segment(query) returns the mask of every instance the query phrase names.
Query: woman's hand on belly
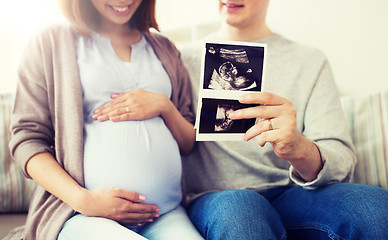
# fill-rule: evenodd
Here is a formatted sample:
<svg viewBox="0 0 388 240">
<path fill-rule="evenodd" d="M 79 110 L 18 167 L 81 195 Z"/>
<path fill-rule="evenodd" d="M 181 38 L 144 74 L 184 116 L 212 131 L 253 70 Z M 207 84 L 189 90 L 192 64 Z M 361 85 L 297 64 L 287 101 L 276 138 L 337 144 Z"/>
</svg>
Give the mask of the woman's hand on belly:
<svg viewBox="0 0 388 240">
<path fill-rule="evenodd" d="M 167 96 L 161 93 L 157 93 L 144 90 L 140 89 L 136 89 L 119 94 L 113 94 L 112 97 L 113 100 L 105 104 L 97 109 L 96 110 L 92 118 L 99 121 L 104 121 L 108 120 L 115 121 L 143 120 L 149 119 L 161 115 L 169 105 L 170 101 Z"/>
<path fill-rule="evenodd" d="M 117 188 L 99 188 L 101 189 L 90 190 L 86 190 L 84 195 L 82 197 L 79 208 L 75 210 L 87 216 L 92 216 L 108 218 L 127 226 L 134 226 L 148 222 L 152 222 L 155 217 L 159 217 L 159 210 L 158 206 L 145 204 L 141 203 L 145 200 L 145 197 L 137 193 Z"/>
<path fill-rule="evenodd" d="M 96 120 L 101 121 L 110 120 L 116 122 L 134 120 L 146 120 L 157 116 L 161 116 L 174 138 L 178 144 L 181 154 L 186 155 L 190 153 L 194 146 L 195 140 L 195 133 L 194 126 L 184 118 L 171 101 L 166 95 L 160 93 L 156 93 L 140 89 L 112 95 L 113 100 L 105 104 L 97 109 L 92 117 Z"/>
</svg>

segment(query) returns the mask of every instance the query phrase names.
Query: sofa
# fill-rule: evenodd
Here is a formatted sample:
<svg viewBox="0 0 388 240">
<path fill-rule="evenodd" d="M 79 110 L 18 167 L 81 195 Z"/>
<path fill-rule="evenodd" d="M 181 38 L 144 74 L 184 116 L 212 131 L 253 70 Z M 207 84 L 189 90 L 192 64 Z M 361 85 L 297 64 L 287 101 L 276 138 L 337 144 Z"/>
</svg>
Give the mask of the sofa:
<svg viewBox="0 0 388 240">
<path fill-rule="evenodd" d="M 0 239 L 6 236 L 9 231 L 15 227 L 23 224 L 25 221 L 31 196 L 36 186 L 34 181 L 24 178 L 15 162 L 13 162 L 8 149 L 8 144 L 10 137 L 9 124 L 13 101 L 13 94 L 0 94 Z"/>
<path fill-rule="evenodd" d="M 349 130 L 354 143 L 358 161 L 354 174 L 354 182 L 373 185 L 388 189 L 388 91 L 383 91 L 363 96 L 343 96 L 341 100 L 345 116 L 348 120 Z M 10 138 L 9 127 L 9 120 L 12 108 L 13 98 L 13 94 L 0 94 L 0 240 L 13 228 L 24 224 L 29 203 L 32 194 L 37 184 L 23 177 L 18 167 L 11 158 L 8 148 L 8 143 Z"/>
</svg>

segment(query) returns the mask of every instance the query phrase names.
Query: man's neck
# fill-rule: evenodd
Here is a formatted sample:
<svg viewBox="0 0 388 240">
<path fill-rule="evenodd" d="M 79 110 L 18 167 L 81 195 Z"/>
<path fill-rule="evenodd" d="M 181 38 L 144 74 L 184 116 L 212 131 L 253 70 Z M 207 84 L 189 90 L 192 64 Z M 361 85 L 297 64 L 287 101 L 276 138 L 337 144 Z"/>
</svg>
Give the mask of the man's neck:
<svg viewBox="0 0 388 240">
<path fill-rule="evenodd" d="M 271 35 L 273 33 L 272 32 L 266 24 L 264 24 L 258 27 L 256 26 L 244 27 L 246 28 L 231 26 L 224 22 L 221 26 L 220 29 L 217 34 L 218 38 L 224 40 L 239 41 L 243 41 L 247 42 L 252 41 L 266 37 Z"/>
</svg>

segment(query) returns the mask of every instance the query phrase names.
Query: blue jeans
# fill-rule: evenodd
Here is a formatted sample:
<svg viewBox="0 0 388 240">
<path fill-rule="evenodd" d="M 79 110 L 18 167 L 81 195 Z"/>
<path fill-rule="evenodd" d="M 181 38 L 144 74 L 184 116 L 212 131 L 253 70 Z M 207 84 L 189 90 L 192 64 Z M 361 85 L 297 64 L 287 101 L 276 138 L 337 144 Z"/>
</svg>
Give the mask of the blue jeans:
<svg viewBox="0 0 388 240">
<path fill-rule="evenodd" d="M 226 240 L 244 240 L 275 239 L 321 240 L 330 239 L 340 240 L 344 239 L 349 240 L 361 239 L 368 240 L 388 240 L 388 191 L 374 186 L 357 184 L 340 183 L 330 185 L 314 190 L 307 190 L 300 187 L 288 187 L 272 189 L 260 194 L 250 190 L 229 190 L 205 194 L 194 200 L 188 207 L 189 217 L 197 228 L 207 240 L 221 239 Z"/>
</svg>

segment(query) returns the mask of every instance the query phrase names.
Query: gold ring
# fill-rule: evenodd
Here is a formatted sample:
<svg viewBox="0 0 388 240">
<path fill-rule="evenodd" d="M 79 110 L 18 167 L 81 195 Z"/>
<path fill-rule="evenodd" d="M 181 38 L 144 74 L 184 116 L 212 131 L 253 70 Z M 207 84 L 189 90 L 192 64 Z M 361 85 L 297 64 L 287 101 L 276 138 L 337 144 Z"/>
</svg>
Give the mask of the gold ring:
<svg viewBox="0 0 388 240">
<path fill-rule="evenodd" d="M 273 126 L 271 120 L 272 119 L 268 119 L 268 125 L 269 131 L 273 130 Z"/>
<path fill-rule="evenodd" d="M 127 113 L 131 112 L 130 111 L 128 107 L 125 108 Z"/>
</svg>

